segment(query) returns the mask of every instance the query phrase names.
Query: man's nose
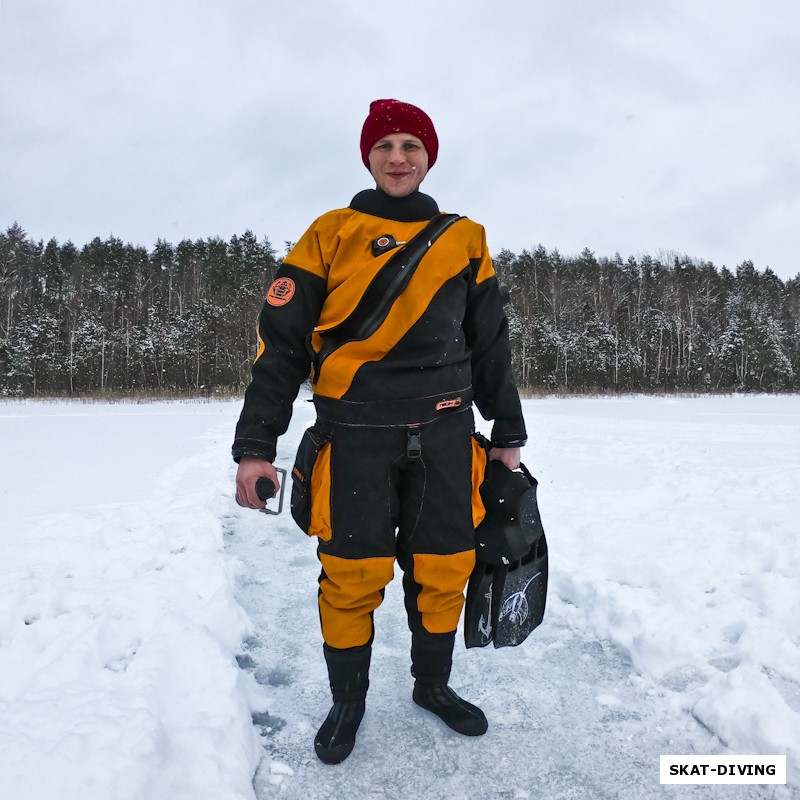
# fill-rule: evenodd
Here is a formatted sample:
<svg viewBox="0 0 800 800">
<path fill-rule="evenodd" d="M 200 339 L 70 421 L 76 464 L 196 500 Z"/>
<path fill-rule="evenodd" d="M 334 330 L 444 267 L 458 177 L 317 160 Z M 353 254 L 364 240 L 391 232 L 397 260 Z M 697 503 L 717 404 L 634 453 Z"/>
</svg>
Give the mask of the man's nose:
<svg viewBox="0 0 800 800">
<path fill-rule="evenodd" d="M 401 163 L 406 160 L 406 156 L 405 152 L 401 147 L 397 146 L 392 148 L 390 155 L 390 161 L 393 163 Z"/>
</svg>

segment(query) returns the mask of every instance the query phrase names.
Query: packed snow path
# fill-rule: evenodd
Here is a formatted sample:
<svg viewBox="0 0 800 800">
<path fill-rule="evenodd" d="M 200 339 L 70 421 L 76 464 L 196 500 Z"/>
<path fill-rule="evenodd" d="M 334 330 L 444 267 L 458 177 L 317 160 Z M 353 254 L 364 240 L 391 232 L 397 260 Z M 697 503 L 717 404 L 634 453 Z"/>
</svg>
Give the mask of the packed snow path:
<svg viewBox="0 0 800 800">
<path fill-rule="evenodd" d="M 551 580 L 546 621 L 520 648 L 469 650 L 457 645 L 452 684 L 486 711 L 491 730 L 477 740 L 459 737 L 412 703 L 406 626 L 398 572 L 379 610 L 368 706 L 355 751 L 344 764 L 329 768 L 316 760 L 311 741 L 331 702 L 321 652 L 315 593 L 318 568 L 313 544 L 294 527 L 288 512 L 278 518 L 239 509 L 231 498 L 233 468 L 227 453 L 239 403 L 96 405 L 10 403 L 1 405 L 3 531 L 0 545 L 0 798 L 40 800 L 225 800 L 261 798 L 548 798 L 670 798 L 797 799 L 800 731 L 800 638 L 794 621 L 799 607 L 800 397 L 737 397 L 690 399 L 628 398 L 525 401 L 531 442 L 522 457 L 540 480 L 540 505 L 551 551 Z M 658 755 L 670 753 L 789 753 L 789 786 L 751 786 L 659 786 Z M 278 463 L 286 468 L 312 409 L 300 399 Z M 42 493 L 41 453 L 53 479 Z"/>
</svg>

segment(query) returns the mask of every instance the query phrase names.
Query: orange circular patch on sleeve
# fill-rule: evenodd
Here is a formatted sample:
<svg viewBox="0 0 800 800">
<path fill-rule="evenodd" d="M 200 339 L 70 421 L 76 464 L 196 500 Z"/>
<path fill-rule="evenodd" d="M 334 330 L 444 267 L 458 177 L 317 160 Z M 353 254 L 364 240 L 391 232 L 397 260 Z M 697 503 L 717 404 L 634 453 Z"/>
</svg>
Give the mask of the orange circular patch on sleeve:
<svg viewBox="0 0 800 800">
<path fill-rule="evenodd" d="M 266 298 L 267 302 L 271 305 L 276 306 L 282 306 L 288 303 L 292 298 L 295 292 L 295 284 L 293 280 L 289 278 L 278 278 L 270 285 Z"/>
</svg>

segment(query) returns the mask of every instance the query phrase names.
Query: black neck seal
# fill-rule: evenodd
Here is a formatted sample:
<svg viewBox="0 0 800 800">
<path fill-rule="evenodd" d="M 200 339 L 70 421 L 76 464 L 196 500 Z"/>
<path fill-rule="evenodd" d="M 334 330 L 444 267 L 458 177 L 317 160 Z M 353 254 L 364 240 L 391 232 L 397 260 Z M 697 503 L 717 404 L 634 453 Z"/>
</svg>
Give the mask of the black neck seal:
<svg viewBox="0 0 800 800">
<path fill-rule="evenodd" d="M 433 198 L 420 192 L 416 191 L 405 197 L 395 198 L 378 189 L 370 189 L 359 192 L 352 200 L 349 207 L 354 210 L 382 218 L 399 222 L 413 222 L 429 220 L 439 213 L 439 207 Z"/>
</svg>

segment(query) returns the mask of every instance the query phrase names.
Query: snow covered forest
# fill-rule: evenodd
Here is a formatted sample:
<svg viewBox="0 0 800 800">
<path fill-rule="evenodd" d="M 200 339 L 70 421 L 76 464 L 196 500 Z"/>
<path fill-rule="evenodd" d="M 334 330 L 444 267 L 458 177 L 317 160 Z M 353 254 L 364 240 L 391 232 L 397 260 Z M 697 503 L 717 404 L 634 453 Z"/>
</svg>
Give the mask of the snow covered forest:
<svg viewBox="0 0 800 800">
<path fill-rule="evenodd" d="M 249 230 L 226 241 L 216 237 L 172 244 L 159 239 L 152 250 L 114 238 L 97 238 L 80 248 L 69 242 L 35 241 L 16 223 L 0 234 L 0 395 L 22 397 L 123 391 L 201 393 L 242 389 L 255 348 L 255 322 L 265 290 L 281 261 L 267 237 L 259 239 Z M 645 391 L 667 389 L 699 391 L 782 391 L 800 389 L 800 274 L 785 282 L 768 268 L 760 271 L 748 260 L 733 270 L 679 254 L 597 257 L 588 249 L 573 257 L 539 246 L 518 255 L 503 249 L 494 255 L 499 279 L 510 290 L 509 314 L 515 371 L 521 388 L 554 391 Z"/>
</svg>

